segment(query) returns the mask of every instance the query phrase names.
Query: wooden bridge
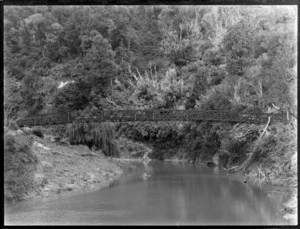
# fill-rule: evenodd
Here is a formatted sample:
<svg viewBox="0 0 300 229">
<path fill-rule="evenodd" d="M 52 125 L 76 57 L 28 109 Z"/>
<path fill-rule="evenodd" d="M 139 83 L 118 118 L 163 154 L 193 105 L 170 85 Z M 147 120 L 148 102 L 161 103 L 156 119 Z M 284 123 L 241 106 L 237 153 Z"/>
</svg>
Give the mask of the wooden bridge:
<svg viewBox="0 0 300 229">
<path fill-rule="evenodd" d="M 269 116 L 271 116 L 271 122 L 287 122 L 288 118 L 286 114 L 279 114 L 257 113 L 251 112 L 236 112 L 221 110 L 198 110 L 194 109 L 188 110 L 175 110 L 161 109 L 159 110 L 103 110 L 94 116 L 84 117 L 72 117 L 70 113 L 58 114 L 48 114 L 32 116 L 25 119 L 20 119 L 16 122 L 20 127 L 25 126 L 41 126 L 63 124 L 75 122 L 107 122 L 105 121 L 115 122 L 148 121 L 208 121 L 219 122 L 242 123 L 263 124 L 267 123 Z"/>
</svg>

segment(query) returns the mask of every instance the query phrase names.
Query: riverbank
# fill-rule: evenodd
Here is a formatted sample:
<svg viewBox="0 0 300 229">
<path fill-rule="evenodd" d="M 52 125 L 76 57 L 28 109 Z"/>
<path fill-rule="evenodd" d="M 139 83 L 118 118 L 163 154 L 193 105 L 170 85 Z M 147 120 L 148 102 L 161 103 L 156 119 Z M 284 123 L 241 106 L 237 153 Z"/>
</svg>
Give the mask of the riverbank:
<svg viewBox="0 0 300 229">
<path fill-rule="evenodd" d="M 254 165 L 249 168 L 250 173 L 246 174 L 241 170 L 235 173 L 230 173 L 227 168 L 227 172 L 229 176 L 235 176 L 247 185 L 249 183 L 256 184 L 263 189 L 266 194 L 270 196 L 281 194 L 288 194 L 288 199 L 281 207 L 278 211 L 278 216 L 284 220 L 287 225 L 296 225 L 298 221 L 298 213 L 297 209 L 298 197 L 298 192 L 297 177 L 293 176 L 288 177 L 288 180 L 286 177 L 281 179 L 267 179 L 267 177 L 260 173 L 258 169 Z M 183 148 L 173 149 L 173 154 L 166 153 L 161 157 L 163 161 L 184 162 L 192 163 L 205 166 L 212 167 L 218 167 L 222 169 L 226 170 L 219 161 L 217 157 L 202 157 L 201 153 L 195 162 L 190 158 L 188 157 L 188 153 L 183 153 Z"/>
<path fill-rule="evenodd" d="M 295 224 L 297 220 L 297 129 L 295 123 L 286 124 L 278 123 L 267 123 L 264 125 L 242 124 L 208 123 L 203 122 L 197 125 L 188 124 L 181 134 L 178 130 L 178 136 L 185 135 L 180 144 L 173 144 L 173 147 L 167 147 L 163 144 L 156 143 L 156 148 L 152 155 L 155 158 L 163 160 L 170 159 L 184 159 L 192 163 L 206 165 L 211 167 L 218 166 L 228 171 L 228 175 L 237 175 L 245 184 L 248 182 L 256 182 L 264 186 L 264 188 L 269 194 L 275 190 L 282 193 L 290 193 L 290 198 L 282 207 L 283 217 L 287 220 L 287 224 Z"/>
<path fill-rule="evenodd" d="M 74 194 L 101 188 L 107 186 L 127 170 L 134 170 L 135 166 L 127 162 L 133 161 L 148 162 L 149 158 L 145 160 L 144 156 L 149 154 L 150 158 L 152 154 L 151 148 L 144 146 L 140 143 L 133 142 L 129 140 L 123 140 L 120 145 L 123 153 L 120 159 L 110 158 L 105 157 L 100 151 L 94 152 L 90 151 L 88 147 L 81 145 L 70 145 L 65 141 L 56 142 L 52 136 L 45 135 L 43 138 L 17 130 L 19 131 L 10 131 L 9 135 L 14 137 L 16 141 L 24 141 L 24 139 L 29 138 L 31 143 L 29 143 L 31 156 L 34 158 L 34 163 L 27 160 L 25 155 L 20 161 L 25 169 L 19 172 L 25 174 L 19 181 L 19 183 L 26 183 L 22 186 L 18 185 L 16 179 L 18 177 L 16 171 L 9 170 L 5 172 L 5 202 L 16 203 L 23 200 L 55 197 L 59 195 Z M 286 202 L 282 208 L 282 214 L 289 224 L 295 224 L 297 220 L 297 203 L 295 206 L 295 199 L 297 201 L 297 197 L 294 192 L 290 199 Z M 183 156 L 185 154 L 182 149 L 178 149 L 178 152 L 169 157 L 164 158 L 165 161 L 186 162 L 192 162 Z M 197 163 L 207 165 L 207 160 L 202 160 Z M 269 187 L 270 193 L 274 187 L 272 184 Z M 281 189 L 279 185 L 276 190 L 283 191 L 287 191 Z M 14 150 L 19 153 L 20 147 Z M 240 175 L 243 180 L 242 174 L 234 174 Z M 16 183 L 18 187 L 14 188 Z M 17 167 L 21 164 L 15 166 Z"/>
<path fill-rule="evenodd" d="M 12 142 L 5 145 L 18 145 L 18 147 L 13 146 L 5 150 L 6 160 L 11 162 L 9 167 L 6 167 L 5 174 L 5 203 L 14 204 L 24 200 L 51 197 L 72 192 L 79 192 L 83 190 L 107 185 L 112 181 L 124 173 L 124 166 L 122 168 L 115 163 L 104 156 L 100 151 L 96 152 L 90 151 L 88 147 L 80 145 L 73 146 L 65 142 L 58 143 L 53 141 L 53 137 L 49 136 L 42 138 L 36 136 L 32 134 L 27 134 L 20 130 L 7 132 L 4 138 L 8 139 Z M 25 161 L 29 154 L 35 160 L 29 161 Z M 22 158 L 17 158 L 17 155 L 23 150 Z M 8 159 L 14 157 L 10 160 Z"/>
</svg>

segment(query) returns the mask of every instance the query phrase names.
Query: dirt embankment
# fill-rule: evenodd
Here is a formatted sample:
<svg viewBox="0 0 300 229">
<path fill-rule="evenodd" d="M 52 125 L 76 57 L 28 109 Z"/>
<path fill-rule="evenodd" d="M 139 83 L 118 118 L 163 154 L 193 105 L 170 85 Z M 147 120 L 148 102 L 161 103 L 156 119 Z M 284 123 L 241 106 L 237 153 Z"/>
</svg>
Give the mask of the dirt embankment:
<svg viewBox="0 0 300 229">
<path fill-rule="evenodd" d="M 80 190 L 86 187 L 90 187 L 95 184 L 99 184 L 101 182 L 105 182 L 114 178 L 122 174 L 121 168 L 111 162 L 100 153 L 94 153 L 89 150 L 88 147 L 82 146 L 61 146 L 51 143 L 43 144 L 43 140 L 34 142 L 33 150 L 38 156 L 40 162 L 37 168 L 36 174 L 37 182 L 45 185 L 41 185 L 40 194 L 42 196 L 47 196 L 73 190 Z"/>
<path fill-rule="evenodd" d="M 37 160 L 35 165 L 27 163 L 22 167 L 32 167 L 31 169 L 30 183 L 30 188 L 28 185 L 21 189 L 16 190 L 11 187 L 10 180 L 14 179 L 6 172 L 4 176 L 7 178 L 6 187 L 6 194 L 11 197 L 6 199 L 7 202 L 13 202 L 34 198 L 48 197 L 70 192 L 82 191 L 86 188 L 99 187 L 102 185 L 107 185 L 111 181 L 118 177 L 122 174 L 124 169 L 104 156 L 101 152 L 91 152 L 88 147 L 80 145 L 76 146 L 73 146 L 66 143 L 59 143 L 54 142 L 52 137 L 46 136 L 44 139 L 18 130 L 11 133 L 16 137 L 22 138 L 28 136 L 31 140 L 31 153 L 36 156 Z M 17 174 L 18 164 L 8 172 Z M 23 180 L 28 178 L 23 176 Z"/>
</svg>

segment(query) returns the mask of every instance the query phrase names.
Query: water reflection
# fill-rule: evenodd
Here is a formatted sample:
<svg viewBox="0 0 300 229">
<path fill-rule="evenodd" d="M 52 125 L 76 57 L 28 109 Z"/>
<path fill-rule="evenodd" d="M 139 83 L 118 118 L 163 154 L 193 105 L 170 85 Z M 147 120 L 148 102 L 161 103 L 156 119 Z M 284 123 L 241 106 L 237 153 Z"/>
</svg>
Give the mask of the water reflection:
<svg viewBox="0 0 300 229">
<path fill-rule="evenodd" d="M 181 224 L 220 225 L 218 224 L 242 225 L 281 224 L 277 214 L 281 204 L 284 200 L 284 196 L 267 196 L 258 185 L 246 184 L 236 178 L 228 176 L 222 171 L 217 168 L 210 168 L 203 166 L 196 166 L 184 163 L 158 162 L 152 161 L 146 164 L 135 164 L 136 169 L 124 175 L 104 189 L 54 201 L 35 202 L 24 204 L 16 208 L 12 208 L 7 211 L 5 222 L 15 224 L 53 224 L 57 225 L 64 224 L 80 225 L 109 224 Z M 143 179 L 143 173 L 152 174 L 147 179 Z"/>
</svg>

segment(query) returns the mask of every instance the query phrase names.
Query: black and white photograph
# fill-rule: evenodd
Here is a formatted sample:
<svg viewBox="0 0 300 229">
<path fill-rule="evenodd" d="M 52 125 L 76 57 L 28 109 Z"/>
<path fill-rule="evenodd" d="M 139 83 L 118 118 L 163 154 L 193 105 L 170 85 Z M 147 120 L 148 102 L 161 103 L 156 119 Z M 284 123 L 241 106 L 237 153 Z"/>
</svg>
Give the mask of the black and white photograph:
<svg viewBox="0 0 300 229">
<path fill-rule="evenodd" d="M 3 99 L 4 127 L 3 140 L 4 226 L 47 226 L 160 225 L 183 226 L 187 225 L 208 226 L 298 226 L 297 92 L 298 5 L 221 5 L 53 5 L 49 3 L 44 5 L 3 5 Z"/>
</svg>

